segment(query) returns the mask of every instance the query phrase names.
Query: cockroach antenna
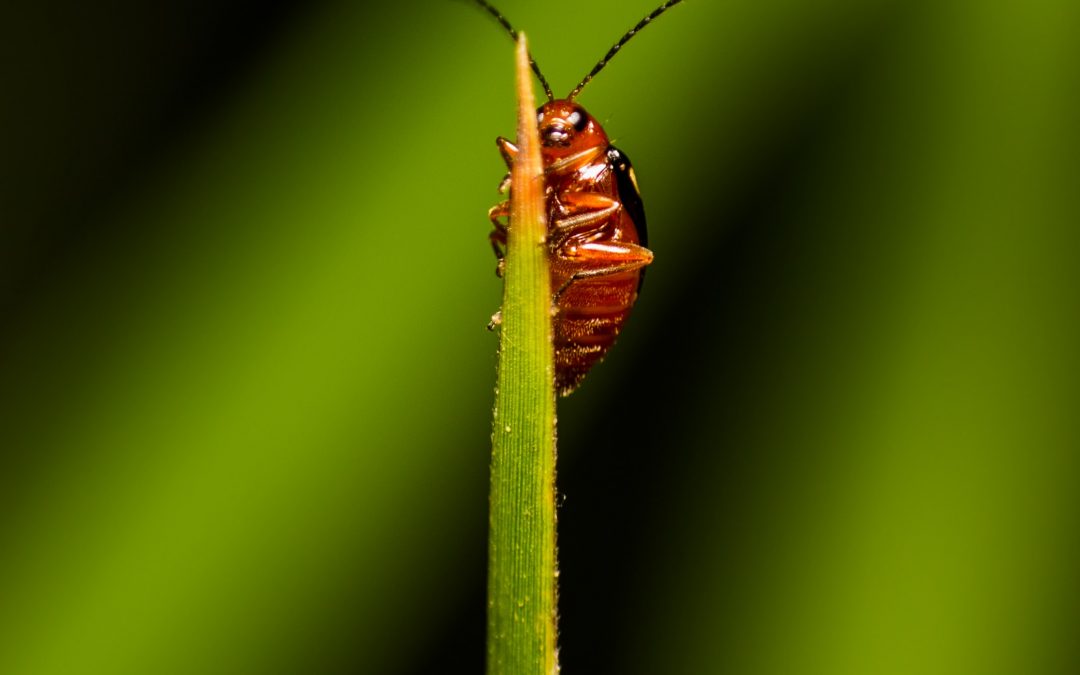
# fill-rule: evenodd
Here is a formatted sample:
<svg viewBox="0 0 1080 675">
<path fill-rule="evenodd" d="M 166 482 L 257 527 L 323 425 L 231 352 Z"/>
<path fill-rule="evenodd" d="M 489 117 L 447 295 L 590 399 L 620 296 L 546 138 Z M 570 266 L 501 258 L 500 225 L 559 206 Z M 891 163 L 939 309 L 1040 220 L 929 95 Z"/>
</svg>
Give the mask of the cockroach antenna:
<svg viewBox="0 0 1080 675">
<path fill-rule="evenodd" d="M 646 26 L 674 5 L 679 4 L 683 0 L 668 0 L 644 18 L 621 38 L 593 68 L 565 99 L 572 101 L 582 90 L 607 64 L 623 46 Z M 476 0 L 485 5 L 481 0 Z"/>
<path fill-rule="evenodd" d="M 516 42 L 518 38 L 518 33 L 509 22 L 497 9 L 484 0 L 476 0 L 477 4 L 483 8 L 495 18 L 507 31 L 513 40 Z M 540 70 L 538 65 L 530 53 L 529 58 L 531 67 L 541 84 L 549 101 L 553 101 L 554 97 L 553 93 L 546 79 Z"/>
</svg>

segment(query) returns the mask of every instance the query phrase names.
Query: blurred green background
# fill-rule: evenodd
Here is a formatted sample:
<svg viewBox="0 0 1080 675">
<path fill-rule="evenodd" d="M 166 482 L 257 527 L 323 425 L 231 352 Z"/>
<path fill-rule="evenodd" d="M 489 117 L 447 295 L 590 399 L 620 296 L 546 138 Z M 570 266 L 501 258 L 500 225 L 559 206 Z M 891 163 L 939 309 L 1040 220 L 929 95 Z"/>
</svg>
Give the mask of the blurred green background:
<svg viewBox="0 0 1080 675">
<path fill-rule="evenodd" d="M 492 139 L 513 133 L 512 44 L 493 21 L 465 0 L 391 2 L 113 2 L 7 5 L 0 15 L 4 93 L 0 121 L 0 674 L 481 673 L 483 665 L 487 469 L 496 338 L 483 329 L 500 296 L 484 218 L 504 169 Z M 566 673 L 1050 674 L 1078 672 L 1080 543 L 1078 226 L 1080 213 L 1080 6 L 1074 0 L 913 2 L 890 0 L 749 3 L 688 1 L 626 47 L 580 99 L 636 164 L 656 260 L 626 333 L 577 394 L 560 402 L 561 660 Z M 559 94 L 564 93 L 658 0 L 501 2 Z"/>
</svg>

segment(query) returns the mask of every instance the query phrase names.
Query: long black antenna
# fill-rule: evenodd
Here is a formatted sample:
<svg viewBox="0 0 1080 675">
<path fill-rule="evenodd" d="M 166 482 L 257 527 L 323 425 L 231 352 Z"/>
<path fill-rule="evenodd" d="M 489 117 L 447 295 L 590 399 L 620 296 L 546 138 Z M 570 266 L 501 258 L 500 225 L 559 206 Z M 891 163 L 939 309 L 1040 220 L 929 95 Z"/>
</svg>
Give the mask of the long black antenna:
<svg viewBox="0 0 1080 675">
<path fill-rule="evenodd" d="M 567 97 L 567 100 L 573 100 L 590 81 L 595 75 L 599 73 L 622 47 L 642 29 L 672 6 L 678 4 L 683 0 L 668 0 L 644 18 L 624 35 L 593 68 L 591 72 L 587 75 Z"/>
<path fill-rule="evenodd" d="M 504 27 L 515 42 L 518 40 L 518 34 L 506 18 L 504 18 L 498 10 L 484 0 L 476 0 L 477 3 L 486 10 Z M 536 75 L 544 89 L 549 101 L 554 100 L 554 95 L 548 83 L 542 74 L 536 62 L 530 53 L 529 58 L 532 69 Z"/>
</svg>

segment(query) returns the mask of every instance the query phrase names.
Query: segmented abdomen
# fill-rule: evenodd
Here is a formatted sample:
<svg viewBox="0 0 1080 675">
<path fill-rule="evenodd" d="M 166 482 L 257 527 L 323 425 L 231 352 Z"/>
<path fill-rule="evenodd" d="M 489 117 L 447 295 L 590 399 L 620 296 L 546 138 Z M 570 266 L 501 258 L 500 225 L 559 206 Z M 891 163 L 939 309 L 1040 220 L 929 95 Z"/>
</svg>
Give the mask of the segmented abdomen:
<svg viewBox="0 0 1080 675">
<path fill-rule="evenodd" d="M 566 395 L 577 387 L 593 365 L 601 359 L 614 342 L 628 316 L 637 294 L 639 272 L 635 271 L 596 279 L 584 279 L 576 281 L 559 298 L 554 319 L 554 344 L 556 372 L 556 387 L 561 395 Z M 553 275 L 553 287 L 558 288 L 565 280 Z"/>
</svg>

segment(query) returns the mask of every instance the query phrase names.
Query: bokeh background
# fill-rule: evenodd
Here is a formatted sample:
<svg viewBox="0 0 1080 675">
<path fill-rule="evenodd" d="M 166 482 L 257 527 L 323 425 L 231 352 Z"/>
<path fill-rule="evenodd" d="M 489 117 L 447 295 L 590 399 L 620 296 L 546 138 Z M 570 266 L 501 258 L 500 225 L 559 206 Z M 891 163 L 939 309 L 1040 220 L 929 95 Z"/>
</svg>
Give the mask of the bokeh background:
<svg viewBox="0 0 1080 675">
<path fill-rule="evenodd" d="M 483 328 L 501 297 L 484 218 L 504 170 L 492 139 L 513 133 L 512 44 L 492 20 L 465 0 L 384 2 L 117 1 L 4 4 L 0 17 L 0 672 L 5 675 L 482 673 L 483 663 L 487 472 L 496 339 Z M 1080 5 L 1073 0 L 911 2 L 905 0 L 691 1 L 672 10 L 625 49 L 580 98 L 636 164 L 656 260 L 627 331 L 579 392 L 559 404 L 561 660 L 565 673 L 1044 674 L 1078 672 L 1080 534 L 1078 225 L 1080 214 Z M 561 94 L 658 0 L 499 1 L 500 9 L 530 36 L 534 55 Z"/>
</svg>

